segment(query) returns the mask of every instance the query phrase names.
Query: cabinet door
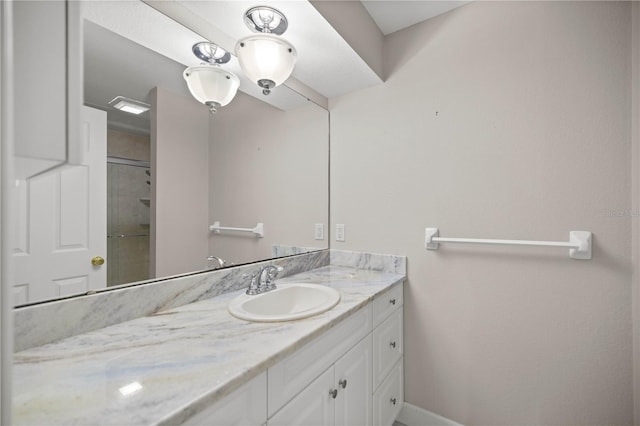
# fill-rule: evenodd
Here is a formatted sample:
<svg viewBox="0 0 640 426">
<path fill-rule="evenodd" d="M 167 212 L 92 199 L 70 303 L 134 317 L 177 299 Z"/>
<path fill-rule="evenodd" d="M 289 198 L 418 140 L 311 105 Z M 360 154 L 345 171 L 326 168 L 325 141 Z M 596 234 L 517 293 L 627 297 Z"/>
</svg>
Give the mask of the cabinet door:
<svg viewBox="0 0 640 426">
<path fill-rule="evenodd" d="M 373 390 L 372 377 L 372 338 L 371 333 L 335 363 L 335 384 L 338 390 L 338 394 L 335 403 L 335 426 L 341 426 L 372 425 L 372 394 Z"/>
<path fill-rule="evenodd" d="M 334 382 L 334 367 L 331 366 L 288 403 L 281 408 L 273 417 L 268 420 L 268 426 L 285 426 L 289 425 L 322 426 L 329 426 L 334 424 L 334 398 L 330 392 L 336 389 Z"/>
<path fill-rule="evenodd" d="M 317 377 L 371 331 L 372 317 L 370 304 L 356 313 L 338 325 L 304 346 L 272 367 L 268 369 L 268 412 L 269 418 L 305 388 L 313 379 Z"/>
</svg>

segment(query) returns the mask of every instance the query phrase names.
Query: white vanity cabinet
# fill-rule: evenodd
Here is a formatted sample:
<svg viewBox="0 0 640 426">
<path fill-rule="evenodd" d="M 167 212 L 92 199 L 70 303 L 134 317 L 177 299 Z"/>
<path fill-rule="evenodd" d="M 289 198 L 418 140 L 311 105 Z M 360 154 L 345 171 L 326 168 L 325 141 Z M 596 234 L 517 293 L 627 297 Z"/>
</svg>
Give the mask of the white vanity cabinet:
<svg viewBox="0 0 640 426">
<path fill-rule="evenodd" d="M 269 425 L 300 425 L 371 424 L 371 401 L 369 397 L 373 387 L 372 378 L 372 308 L 369 304 L 352 315 L 344 321 L 310 342 L 272 367 L 268 369 L 268 385 Z"/>
<path fill-rule="evenodd" d="M 403 399 L 403 285 L 397 285 L 387 292 L 375 298 L 372 303 L 345 321 L 268 370 L 269 406 L 268 426 L 295 425 L 368 425 L 390 426 L 399 414 Z"/>
<path fill-rule="evenodd" d="M 251 425 L 286 426 L 302 425 L 309 426 L 355 426 L 362 425 L 391 426 L 399 414 L 403 401 L 403 287 L 401 283 L 377 297 L 369 304 L 287 356 L 259 376 L 189 420 L 184 424 L 191 425 Z"/>
<path fill-rule="evenodd" d="M 399 414 L 404 400 L 403 383 L 403 290 L 402 285 L 395 287 L 380 297 L 375 299 L 373 304 L 374 316 L 373 344 L 374 351 L 373 374 L 374 385 L 373 404 L 373 426 L 391 426 Z"/>
<path fill-rule="evenodd" d="M 371 335 L 369 334 L 299 393 L 272 417 L 268 421 L 268 426 L 305 425 L 329 426 L 338 425 L 370 425 L 372 414 L 371 404 L 372 378 L 371 370 L 372 364 L 372 342 Z"/>
</svg>

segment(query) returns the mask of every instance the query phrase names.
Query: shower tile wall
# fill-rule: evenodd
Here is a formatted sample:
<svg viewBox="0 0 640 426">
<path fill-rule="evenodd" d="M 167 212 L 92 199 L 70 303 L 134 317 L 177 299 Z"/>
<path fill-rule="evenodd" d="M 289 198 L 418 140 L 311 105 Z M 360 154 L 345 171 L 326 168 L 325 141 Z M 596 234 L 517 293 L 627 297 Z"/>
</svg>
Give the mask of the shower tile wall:
<svg viewBox="0 0 640 426">
<path fill-rule="evenodd" d="M 110 129 L 108 129 L 107 136 L 107 155 L 124 158 L 137 160 L 150 161 L 150 137 L 147 135 L 138 135 Z"/>
<path fill-rule="evenodd" d="M 151 178 L 144 173 L 148 169 L 135 166 L 107 163 L 108 193 L 107 232 L 111 237 L 107 239 L 108 245 L 107 272 L 107 286 L 109 286 L 149 279 L 149 201 L 150 187 L 147 183 Z M 148 161 L 150 156 L 150 140 L 148 136 L 137 135 L 113 130 L 108 130 L 108 156 Z M 118 237 L 123 234 L 127 237 Z"/>
</svg>

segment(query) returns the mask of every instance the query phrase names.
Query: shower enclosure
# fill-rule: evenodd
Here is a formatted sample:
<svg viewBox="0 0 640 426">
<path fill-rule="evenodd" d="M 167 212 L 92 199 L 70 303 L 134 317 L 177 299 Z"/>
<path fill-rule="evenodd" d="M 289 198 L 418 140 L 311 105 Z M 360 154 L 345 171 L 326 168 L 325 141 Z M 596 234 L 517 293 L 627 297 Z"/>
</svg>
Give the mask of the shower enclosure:
<svg viewBox="0 0 640 426">
<path fill-rule="evenodd" d="M 149 261 L 150 243 L 149 236 L 150 228 L 149 224 L 150 216 L 150 165 L 148 161 L 134 160 L 116 157 L 107 157 L 107 286 L 111 286 L 149 279 Z"/>
</svg>

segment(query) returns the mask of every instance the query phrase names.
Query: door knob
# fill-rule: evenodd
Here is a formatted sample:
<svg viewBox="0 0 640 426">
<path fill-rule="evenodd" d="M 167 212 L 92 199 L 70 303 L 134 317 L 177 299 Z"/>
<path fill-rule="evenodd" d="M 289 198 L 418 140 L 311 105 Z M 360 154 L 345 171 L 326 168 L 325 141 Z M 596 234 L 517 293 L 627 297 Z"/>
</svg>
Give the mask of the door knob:
<svg viewBox="0 0 640 426">
<path fill-rule="evenodd" d="M 100 256 L 96 256 L 91 259 L 91 264 L 95 266 L 99 266 L 104 264 L 105 262 L 104 258 Z"/>
<path fill-rule="evenodd" d="M 329 395 L 334 399 L 336 399 L 338 392 L 338 390 L 337 389 L 333 389 L 329 391 Z"/>
</svg>

